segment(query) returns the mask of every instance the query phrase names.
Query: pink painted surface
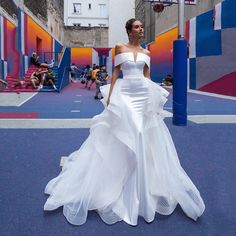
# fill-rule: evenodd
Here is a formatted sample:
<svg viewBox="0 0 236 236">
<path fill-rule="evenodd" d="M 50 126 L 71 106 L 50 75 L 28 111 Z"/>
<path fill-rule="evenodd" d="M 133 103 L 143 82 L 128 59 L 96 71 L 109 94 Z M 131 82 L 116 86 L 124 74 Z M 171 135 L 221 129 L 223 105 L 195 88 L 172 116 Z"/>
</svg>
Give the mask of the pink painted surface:
<svg viewBox="0 0 236 236">
<path fill-rule="evenodd" d="M 5 118 L 9 119 L 13 118 L 11 119 L 17 118 L 28 119 L 39 118 L 39 113 L 37 112 L 0 112 L 0 119 L 5 119 Z"/>
<path fill-rule="evenodd" d="M 214 93 L 231 96 L 235 96 L 236 98 L 236 71 L 235 71 L 220 78 L 198 89 L 201 91 L 209 92 Z"/>
</svg>

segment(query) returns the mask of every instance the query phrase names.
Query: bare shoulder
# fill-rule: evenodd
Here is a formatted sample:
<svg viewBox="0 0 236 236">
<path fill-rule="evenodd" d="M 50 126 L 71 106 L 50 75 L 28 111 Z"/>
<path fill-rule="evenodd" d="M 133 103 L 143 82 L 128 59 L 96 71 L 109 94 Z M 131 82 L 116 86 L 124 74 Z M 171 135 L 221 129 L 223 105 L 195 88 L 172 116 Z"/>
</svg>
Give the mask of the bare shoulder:
<svg viewBox="0 0 236 236">
<path fill-rule="evenodd" d="M 125 45 L 124 43 L 117 43 L 115 47 L 115 55 L 122 53 L 124 51 Z"/>
<path fill-rule="evenodd" d="M 146 49 L 143 49 L 142 52 L 143 53 L 150 57 L 150 51 Z"/>
</svg>

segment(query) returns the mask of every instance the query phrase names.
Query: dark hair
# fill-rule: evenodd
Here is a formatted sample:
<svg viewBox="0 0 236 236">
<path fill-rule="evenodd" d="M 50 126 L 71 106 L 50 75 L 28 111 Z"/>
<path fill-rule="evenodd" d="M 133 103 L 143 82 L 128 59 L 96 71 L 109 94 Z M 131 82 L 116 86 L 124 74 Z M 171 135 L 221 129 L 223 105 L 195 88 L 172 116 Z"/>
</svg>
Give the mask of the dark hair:
<svg viewBox="0 0 236 236">
<path fill-rule="evenodd" d="M 133 30 L 132 29 L 133 23 L 138 20 L 134 18 L 132 18 L 127 21 L 125 26 L 127 34 L 129 35 L 129 31 Z"/>
</svg>

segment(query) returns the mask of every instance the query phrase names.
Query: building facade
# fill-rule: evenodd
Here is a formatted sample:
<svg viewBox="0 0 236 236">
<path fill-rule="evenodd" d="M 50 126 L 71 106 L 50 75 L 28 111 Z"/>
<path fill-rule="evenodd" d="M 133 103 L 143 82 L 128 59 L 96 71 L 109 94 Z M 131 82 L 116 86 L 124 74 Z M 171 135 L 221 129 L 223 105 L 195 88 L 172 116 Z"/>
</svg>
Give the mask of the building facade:
<svg viewBox="0 0 236 236">
<path fill-rule="evenodd" d="M 109 3 L 109 19 L 108 40 L 108 45 L 109 47 L 113 47 L 119 42 L 127 42 L 128 39 L 125 28 L 125 24 L 128 19 L 136 17 L 135 16 L 135 0 L 118 0 L 120 1 L 114 0 L 110 0 Z"/>
<path fill-rule="evenodd" d="M 109 21 L 108 15 L 109 17 L 108 10 L 109 6 L 108 5 L 109 1 L 107 0 L 65 0 L 64 9 L 64 22 L 65 26 L 71 26 L 92 27 L 108 27 Z"/>
<path fill-rule="evenodd" d="M 161 13 L 154 13 L 151 2 L 145 2 L 142 0 L 135 0 L 135 14 L 136 18 L 142 20 L 145 27 L 145 42 L 150 43 L 154 41 L 156 36 L 176 26 L 178 21 L 178 5 L 174 4 L 168 7 L 165 7 Z M 197 5 L 185 5 L 185 21 L 186 21 L 198 15 L 211 9 L 218 3 L 224 0 L 197 0 Z"/>
<path fill-rule="evenodd" d="M 66 35 L 71 35 L 74 43 L 70 42 L 70 45 L 75 45 L 79 46 L 83 45 L 86 47 L 113 47 L 119 42 L 127 42 L 127 37 L 125 29 L 125 24 L 127 20 L 135 16 L 135 0 L 118 0 L 120 1 L 114 0 L 64 0 L 64 22 L 66 29 Z M 76 39 L 73 35 L 81 35 Z M 69 38 L 65 41 L 68 42 Z M 101 37 L 98 35 L 102 34 Z"/>
</svg>

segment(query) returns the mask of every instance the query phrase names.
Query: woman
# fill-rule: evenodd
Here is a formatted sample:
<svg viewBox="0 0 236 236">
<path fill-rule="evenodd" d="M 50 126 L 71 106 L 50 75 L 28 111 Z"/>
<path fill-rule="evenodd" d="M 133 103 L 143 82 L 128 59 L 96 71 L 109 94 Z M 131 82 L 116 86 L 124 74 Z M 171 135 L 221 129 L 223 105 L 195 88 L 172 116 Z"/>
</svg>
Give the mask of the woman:
<svg viewBox="0 0 236 236">
<path fill-rule="evenodd" d="M 80 225 L 86 222 L 88 210 L 96 210 L 100 216 L 109 225 L 122 220 L 131 225 L 136 225 L 139 214 L 149 223 L 155 219 L 155 212 L 166 215 L 171 215 L 178 203 L 187 215 L 195 220 L 203 213 L 205 206 L 198 191 L 180 165 L 174 145 L 168 130 L 163 120 L 163 108 L 168 92 L 150 80 L 149 66 L 150 62 L 149 51 L 140 48 L 140 41 L 144 34 L 141 22 L 135 19 L 127 21 L 126 28 L 130 41 L 126 44 L 116 45 L 115 68 L 110 85 L 101 86 L 101 91 L 104 97 L 103 102 L 106 107 L 101 114 L 93 118 L 89 136 L 80 149 L 71 154 L 66 161 L 59 176 L 50 181 L 46 187 L 45 192 L 50 195 L 44 207 L 45 210 L 53 210 L 63 205 L 63 212 L 68 221 L 73 224 Z M 121 69 L 125 78 L 116 80 Z"/>
<path fill-rule="evenodd" d="M 40 63 L 39 60 L 39 56 L 34 52 L 33 52 L 30 59 L 31 64 L 37 67 L 39 67 L 52 68 L 54 64 L 54 62 L 52 59 L 51 64 L 44 63 Z"/>
</svg>

